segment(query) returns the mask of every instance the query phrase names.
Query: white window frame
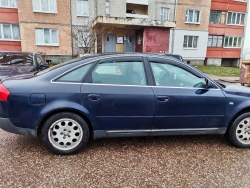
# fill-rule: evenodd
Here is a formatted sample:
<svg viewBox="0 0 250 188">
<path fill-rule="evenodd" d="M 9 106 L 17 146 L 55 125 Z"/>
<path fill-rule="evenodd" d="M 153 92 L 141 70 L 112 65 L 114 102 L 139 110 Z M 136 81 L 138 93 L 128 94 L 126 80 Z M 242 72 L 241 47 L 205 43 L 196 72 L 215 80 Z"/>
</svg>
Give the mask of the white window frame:
<svg viewBox="0 0 250 188">
<path fill-rule="evenodd" d="M 192 24 L 200 24 L 201 12 L 201 10 L 186 9 L 185 14 L 185 23 Z M 191 22 L 189 22 L 188 19 L 189 15 L 189 11 L 194 11 L 193 14 L 192 20 L 194 20 Z M 199 18 L 198 22 L 194 22 L 194 21 L 195 12 L 199 12 Z M 188 14 L 187 12 L 188 10 Z"/>
<path fill-rule="evenodd" d="M 161 7 L 161 16 L 160 20 L 163 21 L 169 21 L 170 9 L 165 7 Z M 163 19 L 164 17 L 163 11 L 164 12 L 163 10 L 165 9 L 169 12 L 166 14 L 168 14 L 167 16 L 167 20 Z"/>
<path fill-rule="evenodd" d="M 89 0 L 84 0 L 82 1 L 87 1 L 88 3 L 88 13 L 86 14 L 78 14 L 78 8 L 77 8 L 76 7 L 77 14 L 76 12 L 77 16 L 81 17 L 79 16 L 88 17 L 89 15 Z M 76 0 L 76 6 L 78 7 L 78 1 L 79 0 Z M 82 8 L 83 8 L 83 7 L 82 6 Z"/>
<path fill-rule="evenodd" d="M 39 1 L 40 10 L 39 8 L 39 10 L 35 10 L 35 8 L 34 4 L 35 0 L 32 0 L 33 12 L 49 13 L 57 13 L 57 0 L 53 0 L 55 1 L 55 10 L 51 10 L 51 9 L 50 5 L 52 0 L 48 0 L 49 4 L 48 3 L 49 10 L 47 11 L 43 11 L 42 8 L 41 3 L 42 5 L 42 0 L 36 0 Z"/>
<path fill-rule="evenodd" d="M 58 29 L 54 28 L 35 28 L 35 33 L 36 45 L 39 46 L 59 46 L 59 41 Z M 38 29 L 42 29 L 43 31 L 43 43 L 37 43 L 37 39 L 36 30 Z M 50 41 L 51 43 L 45 43 L 44 40 L 44 31 L 45 29 L 49 29 L 50 31 Z M 58 42 L 56 43 L 52 43 L 52 31 L 53 30 L 57 31 L 57 40 Z"/>
<path fill-rule="evenodd" d="M 1 33 L 0 37 L 1 35 L 0 40 L 3 41 L 21 41 L 20 36 L 20 29 L 18 24 L 0 24 L 0 33 Z M 3 26 L 4 25 L 9 25 L 10 26 L 11 38 L 12 39 L 4 39 Z M 16 25 L 17 25 L 19 29 L 19 39 L 14 39 L 13 32 L 13 27 L 11 26 Z"/>
<path fill-rule="evenodd" d="M 237 48 L 241 48 L 242 46 L 243 37 L 242 36 L 224 36 L 223 48 Z M 240 47 L 235 46 L 237 47 L 233 47 L 234 39 L 235 38 L 237 38 L 237 45 L 240 37 L 241 39 Z M 229 45 L 229 38 L 232 38 L 232 46 L 227 46 L 225 46 L 226 38 L 228 37 L 228 45 Z"/>
<path fill-rule="evenodd" d="M 18 8 L 17 1 L 18 0 L 6 0 L 8 1 L 8 5 L 6 6 L 5 6 L 1 4 L 1 0 L 0 1 L 0 7 L 7 8 Z M 10 1 L 15 1 L 16 6 L 14 7 L 10 6 L 11 2 L 10 4 Z"/>
<path fill-rule="evenodd" d="M 208 35 L 208 39 L 207 47 L 210 48 L 223 48 L 224 40 L 224 36 L 222 35 Z M 218 47 L 219 41 L 219 37 L 222 37 L 221 41 L 221 45 L 219 46 Z M 211 37 L 211 45 L 208 45 L 209 43 L 209 37 Z M 216 42 L 216 46 L 213 46 L 214 42 L 215 40 Z"/>
<path fill-rule="evenodd" d="M 231 1 L 243 2 L 247 3 L 247 0 L 233 0 Z"/>
<path fill-rule="evenodd" d="M 246 21 L 245 17 L 246 19 L 246 13 L 238 12 L 234 12 L 231 11 L 227 12 L 226 19 L 226 25 L 230 25 L 243 26 L 245 25 L 245 19 Z M 231 16 L 231 23 L 228 23 L 228 13 L 232 13 L 236 13 L 235 21 L 235 25 L 234 23 L 232 23 L 233 16 Z M 242 24 L 238 23 L 240 24 L 236 24 L 237 20 L 238 14 L 240 14 L 240 19 L 239 19 L 241 23 L 241 18 L 243 13 L 245 15 L 244 19 L 244 23 Z"/>
<path fill-rule="evenodd" d="M 183 45 L 183 49 L 190 49 L 193 50 L 191 49 L 195 50 L 198 49 L 198 44 L 199 36 L 185 35 L 184 36 Z M 188 46 L 189 37 L 193 37 L 192 40 L 192 47 L 188 47 L 189 45 Z M 197 37 L 197 47 L 193 47 L 194 45 L 194 38 Z M 187 47 L 184 47 L 184 44 L 185 36 L 187 36 Z"/>
<path fill-rule="evenodd" d="M 106 4 L 105 8 L 106 7 L 105 11 L 106 15 L 110 15 L 110 1 L 107 0 L 105 6 Z M 108 5 L 107 6 L 107 4 L 108 4 Z"/>
</svg>

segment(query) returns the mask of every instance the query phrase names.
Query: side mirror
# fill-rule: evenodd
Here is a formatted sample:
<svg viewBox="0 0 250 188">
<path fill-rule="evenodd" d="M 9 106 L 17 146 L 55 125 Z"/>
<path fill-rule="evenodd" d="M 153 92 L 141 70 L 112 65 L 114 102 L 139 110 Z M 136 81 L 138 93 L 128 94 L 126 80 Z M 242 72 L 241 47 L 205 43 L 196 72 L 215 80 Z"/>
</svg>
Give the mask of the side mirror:
<svg viewBox="0 0 250 188">
<path fill-rule="evenodd" d="M 206 89 L 214 88 L 214 86 L 212 82 L 210 80 L 206 79 Z"/>
<path fill-rule="evenodd" d="M 41 62 L 39 66 L 39 69 L 42 70 L 43 70 L 49 67 L 48 63 Z"/>
</svg>

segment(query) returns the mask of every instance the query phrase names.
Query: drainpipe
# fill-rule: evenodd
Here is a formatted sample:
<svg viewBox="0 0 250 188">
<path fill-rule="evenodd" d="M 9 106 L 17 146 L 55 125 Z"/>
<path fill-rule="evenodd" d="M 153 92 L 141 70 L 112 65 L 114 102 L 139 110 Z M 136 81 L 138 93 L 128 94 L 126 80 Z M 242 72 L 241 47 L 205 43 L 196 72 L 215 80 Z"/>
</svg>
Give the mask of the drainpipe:
<svg viewBox="0 0 250 188">
<path fill-rule="evenodd" d="M 177 9 L 177 0 L 175 0 L 175 8 L 174 19 L 176 23 L 176 19 Z"/>
<path fill-rule="evenodd" d="M 171 48 L 171 53 L 174 53 L 174 41 L 175 33 L 175 29 L 176 28 L 172 29 L 172 33 Z M 177 0 L 175 0 L 175 5 L 174 20 L 172 20 L 176 22 L 174 23 L 178 22 L 176 21 L 177 9 L 177 2 L 178 4 Z"/>
<path fill-rule="evenodd" d="M 73 39 L 72 35 L 73 37 L 72 32 L 73 32 L 72 25 L 72 9 L 71 2 L 73 1 L 70 0 L 70 12 L 71 20 L 70 18 L 71 24 L 70 22 L 71 32 L 71 37 L 72 47 L 71 45 L 72 49 L 72 57 L 73 59 L 74 46 L 73 41 L 74 43 Z"/>
</svg>

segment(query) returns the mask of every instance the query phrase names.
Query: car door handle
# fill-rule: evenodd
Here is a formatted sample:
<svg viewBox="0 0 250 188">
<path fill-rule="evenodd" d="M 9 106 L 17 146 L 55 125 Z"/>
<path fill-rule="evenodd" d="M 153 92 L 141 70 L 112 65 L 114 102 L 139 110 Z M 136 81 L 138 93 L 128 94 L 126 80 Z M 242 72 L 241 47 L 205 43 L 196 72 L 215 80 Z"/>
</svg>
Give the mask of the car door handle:
<svg viewBox="0 0 250 188">
<path fill-rule="evenodd" d="M 89 94 L 88 96 L 89 100 L 96 101 L 97 101 L 101 99 L 101 95 L 97 94 Z"/>
<path fill-rule="evenodd" d="M 167 102 L 169 98 L 168 96 L 157 96 L 158 101 L 163 102 Z"/>
</svg>

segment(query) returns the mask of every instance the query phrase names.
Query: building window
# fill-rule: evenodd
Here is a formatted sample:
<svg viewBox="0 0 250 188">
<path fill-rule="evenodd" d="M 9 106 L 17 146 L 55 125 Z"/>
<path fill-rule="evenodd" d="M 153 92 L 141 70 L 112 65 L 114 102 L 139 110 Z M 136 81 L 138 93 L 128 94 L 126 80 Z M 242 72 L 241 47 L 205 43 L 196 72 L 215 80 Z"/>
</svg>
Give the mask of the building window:
<svg viewBox="0 0 250 188">
<path fill-rule="evenodd" d="M 196 23 L 194 24 L 200 23 L 200 11 L 198 10 L 186 10 L 186 14 L 185 23 Z"/>
<path fill-rule="evenodd" d="M 235 25 L 244 25 L 245 15 L 244 13 L 238 13 L 232 12 L 228 12 L 227 15 L 227 20 L 226 24 Z"/>
<path fill-rule="evenodd" d="M 38 28 L 40 29 L 35 29 L 36 39 L 36 45 L 40 45 L 53 46 L 59 46 L 58 37 L 58 30 L 56 29 L 50 29 Z"/>
<path fill-rule="evenodd" d="M 108 1 L 106 1 L 106 14 L 109 15 L 110 13 L 110 2 Z"/>
<path fill-rule="evenodd" d="M 242 37 L 235 37 L 229 36 L 225 36 L 224 43 L 224 47 L 229 48 L 241 48 L 242 42 Z"/>
<path fill-rule="evenodd" d="M 88 0 L 77 0 L 77 16 L 88 16 L 89 14 L 89 9 Z"/>
<path fill-rule="evenodd" d="M 220 24 L 221 22 L 222 11 L 218 11 L 212 10 L 210 12 L 210 18 L 209 23 L 216 24 Z"/>
<path fill-rule="evenodd" d="M 198 40 L 198 36 L 184 36 L 184 40 L 183 47 L 186 48 L 196 49 L 197 47 Z"/>
<path fill-rule="evenodd" d="M 208 41 L 207 46 L 210 47 L 222 47 L 223 36 L 211 35 L 208 36 Z"/>
<path fill-rule="evenodd" d="M 19 27 L 18 25 L 8 24 L 0 24 L 0 40 L 20 40 L 20 34 Z"/>
<path fill-rule="evenodd" d="M 54 13 L 58 12 L 57 11 L 57 7 L 56 0 L 33 0 L 33 11 L 36 12 Z"/>
<path fill-rule="evenodd" d="M 9 8 L 17 8 L 17 0 L 0 0 L 0 7 Z"/>
<path fill-rule="evenodd" d="M 169 8 L 161 8 L 161 19 L 162 21 L 166 21 L 169 20 Z"/>
</svg>

